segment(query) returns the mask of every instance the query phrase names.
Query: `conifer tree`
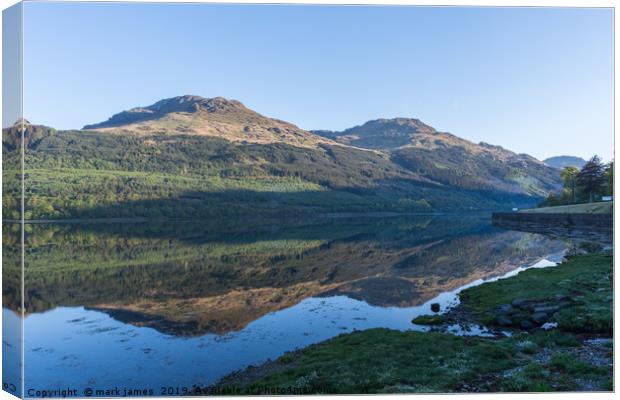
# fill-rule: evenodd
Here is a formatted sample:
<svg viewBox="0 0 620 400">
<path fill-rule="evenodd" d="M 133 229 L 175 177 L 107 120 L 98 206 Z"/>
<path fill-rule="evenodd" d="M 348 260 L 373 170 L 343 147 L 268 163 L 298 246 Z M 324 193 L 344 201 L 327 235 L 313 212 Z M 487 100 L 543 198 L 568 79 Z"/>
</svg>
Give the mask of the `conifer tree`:
<svg viewBox="0 0 620 400">
<path fill-rule="evenodd" d="M 577 175 L 577 182 L 583 192 L 589 194 L 589 202 L 592 202 L 594 194 L 602 192 L 603 186 L 606 182 L 605 169 L 599 157 L 595 155 L 586 163 Z"/>
</svg>

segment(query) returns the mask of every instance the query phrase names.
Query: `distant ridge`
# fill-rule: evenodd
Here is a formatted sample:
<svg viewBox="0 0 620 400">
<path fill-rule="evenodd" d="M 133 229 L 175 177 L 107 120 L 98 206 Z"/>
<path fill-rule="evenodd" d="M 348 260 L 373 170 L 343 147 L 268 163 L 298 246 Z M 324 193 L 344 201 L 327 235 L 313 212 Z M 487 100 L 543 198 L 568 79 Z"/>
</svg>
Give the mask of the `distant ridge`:
<svg viewBox="0 0 620 400">
<path fill-rule="evenodd" d="M 573 166 L 578 168 L 582 168 L 586 164 L 586 160 L 580 157 L 563 155 L 561 156 L 556 156 L 545 159 L 544 162 L 545 164 L 558 169 L 562 169 L 568 166 Z"/>
</svg>

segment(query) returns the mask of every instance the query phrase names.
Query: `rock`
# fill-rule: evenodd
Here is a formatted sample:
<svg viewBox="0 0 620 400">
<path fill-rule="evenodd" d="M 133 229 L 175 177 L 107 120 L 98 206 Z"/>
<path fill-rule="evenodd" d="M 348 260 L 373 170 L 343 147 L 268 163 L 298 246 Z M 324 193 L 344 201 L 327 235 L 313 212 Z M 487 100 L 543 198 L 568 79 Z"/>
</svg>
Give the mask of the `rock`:
<svg viewBox="0 0 620 400">
<path fill-rule="evenodd" d="M 557 312 L 559 309 L 559 307 L 555 306 L 537 306 L 539 307 L 535 307 L 533 310 L 534 313 L 542 313 L 551 314 Z"/>
<path fill-rule="evenodd" d="M 440 304 L 438 303 L 432 303 L 431 306 L 431 310 L 434 312 L 439 312 L 440 310 Z"/>
<path fill-rule="evenodd" d="M 495 318 L 496 323 L 501 326 L 511 326 L 513 323 L 511 319 L 503 315 L 500 315 Z"/>
<path fill-rule="evenodd" d="M 536 326 L 530 321 L 528 320 L 522 320 L 520 323 L 520 327 L 523 329 L 528 330 L 532 329 Z"/>
<path fill-rule="evenodd" d="M 548 307 L 549 305 L 549 304 L 542 302 L 538 302 L 534 303 L 529 303 L 524 307 L 532 311 L 533 313 L 535 309 L 539 308 Z"/>
<path fill-rule="evenodd" d="M 525 299 L 519 298 L 514 300 L 513 300 L 511 304 L 515 307 L 522 308 L 526 306 L 527 305 L 527 301 Z"/>
<path fill-rule="evenodd" d="M 515 311 L 513 306 L 509 304 L 503 304 L 498 307 L 498 312 L 502 314 L 510 314 L 514 312 Z"/>
<path fill-rule="evenodd" d="M 540 325 L 544 323 L 548 320 L 549 317 L 548 314 L 547 314 L 543 312 L 534 312 L 536 313 L 532 314 L 531 318 L 536 324 Z"/>
<path fill-rule="evenodd" d="M 541 329 L 545 330 L 549 330 L 554 329 L 558 327 L 558 323 L 556 322 L 545 322 L 541 327 Z"/>
</svg>

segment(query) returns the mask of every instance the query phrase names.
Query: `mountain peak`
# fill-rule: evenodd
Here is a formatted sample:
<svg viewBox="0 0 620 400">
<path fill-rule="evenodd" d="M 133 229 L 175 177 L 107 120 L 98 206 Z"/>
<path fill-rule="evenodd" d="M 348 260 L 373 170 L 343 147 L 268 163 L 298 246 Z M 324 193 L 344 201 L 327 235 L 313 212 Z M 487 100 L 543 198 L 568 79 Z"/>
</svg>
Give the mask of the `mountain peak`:
<svg viewBox="0 0 620 400">
<path fill-rule="evenodd" d="M 573 156 L 567 155 L 563 155 L 559 156 L 556 156 L 548 158 L 543 161 L 545 164 L 557 169 L 562 169 L 569 166 L 573 166 L 578 168 L 582 168 L 586 164 L 586 160 L 580 157 Z"/>
<path fill-rule="evenodd" d="M 361 126 L 349 129 L 352 131 L 355 130 L 364 129 L 375 130 L 379 128 L 385 131 L 386 130 L 398 135 L 423 134 L 430 134 L 435 133 L 438 131 L 431 126 L 426 124 L 419 119 L 415 118 L 397 117 L 388 119 L 382 118 L 368 121 Z"/>
<path fill-rule="evenodd" d="M 28 126 L 32 124 L 26 119 L 22 117 L 20 117 L 13 125 L 13 127 L 17 128 L 21 128 L 23 126 Z"/>
<path fill-rule="evenodd" d="M 194 135 L 215 137 L 234 142 L 247 143 L 273 143 L 277 142 L 304 147 L 314 147 L 319 143 L 334 143 L 326 139 L 301 129 L 290 123 L 264 116 L 246 107 L 239 101 L 222 97 L 206 98 L 195 95 L 183 95 L 161 100 L 149 106 L 132 108 L 114 115 L 104 122 L 83 126 L 85 130 L 105 131 L 114 134 L 158 135 Z"/>
<path fill-rule="evenodd" d="M 437 132 L 434 128 L 424 123 L 420 119 L 399 117 L 390 119 L 382 118 L 368 121 L 364 124 L 347 129 L 341 132 L 327 131 L 313 131 L 317 134 L 347 145 L 370 149 L 381 149 L 388 150 L 411 144 L 412 137 L 422 135 L 422 136 L 436 134 Z"/>
<path fill-rule="evenodd" d="M 146 121 L 160 119 L 168 114 L 177 113 L 194 113 L 203 111 L 209 113 L 239 111 L 249 111 L 242 103 L 236 100 L 231 100 L 221 97 L 210 98 L 194 95 L 183 95 L 161 100 L 151 105 L 143 107 L 137 107 L 115 114 L 107 120 L 103 122 L 84 126 L 83 129 L 113 128 Z"/>
<path fill-rule="evenodd" d="M 152 105 L 144 108 L 161 113 L 180 112 L 194 112 L 204 110 L 210 112 L 216 112 L 221 110 L 234 109 L 245 109 L 245 106 L 240 102 L 236 100 L 230 100 L 223 97 L 206 98 L 195 95 L 185 95 L 161 100 Z"/>
</svg>

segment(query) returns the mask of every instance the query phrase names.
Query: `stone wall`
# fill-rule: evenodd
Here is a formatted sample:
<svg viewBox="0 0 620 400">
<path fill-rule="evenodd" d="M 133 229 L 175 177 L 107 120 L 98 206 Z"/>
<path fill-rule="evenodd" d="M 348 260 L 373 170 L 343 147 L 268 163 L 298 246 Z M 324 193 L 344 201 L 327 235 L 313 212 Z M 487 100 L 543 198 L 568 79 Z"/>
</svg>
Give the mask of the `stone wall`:
<svg viewBox="0 0 620 400">
<path fill-rule="evenodd" d="M 500 213 L 493 213 L 492 218 L 492 224 L 501 228 L 541 234 L 587 241 L 612 244 L 613 238 L 613 214 L 587 214 L 533 213 L 504 212 Z"/>
<path fill-rule="evenodd" d="M 613 214 L 574 214 L 566 213 L 562 214 L 558 213 L 530 213 L 508 212 L 502 212 L 498 213 L 493 213 L 492 218 L 493 222 L 502 223 L 502 225 L 509 223 L 537 223 L 557 225 L 566 227 L 593 228 L 609 229 L 613 231 Z"/>
</svg>

